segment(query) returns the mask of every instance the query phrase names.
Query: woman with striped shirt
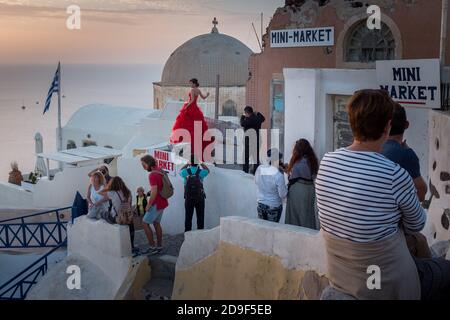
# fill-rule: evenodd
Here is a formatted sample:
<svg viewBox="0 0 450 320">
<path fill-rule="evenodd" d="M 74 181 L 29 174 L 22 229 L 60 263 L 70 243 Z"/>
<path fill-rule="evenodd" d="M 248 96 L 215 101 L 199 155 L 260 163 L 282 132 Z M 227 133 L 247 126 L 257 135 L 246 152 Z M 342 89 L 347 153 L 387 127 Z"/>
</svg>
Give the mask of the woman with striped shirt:
<svg viewBox="0 0 450 320">
<path fill-rule="evenodd" d="M 321 163 L 316 182 L 316 190 L 319 212 L 319 217 L 326 243 L 329 277 L 333 287 L 358 299 L 421 299 L 421 286 L 420 279 L 415 263 L 408 250 L 404 234 L 422 231 L 426 221 L 426 215 L 419 202 L 412 179 L 406 171 L 380 154 L 383 145 L 389 135 L 394 103 L 383 90 L 364 90 L 356 93 L 349 102 L 348 107 L 350 122 L 354 137 L 354 143 L 350 146 L 325 155 Z M 376 274 L 371 278 L 374 269 Z"/>
</svg>

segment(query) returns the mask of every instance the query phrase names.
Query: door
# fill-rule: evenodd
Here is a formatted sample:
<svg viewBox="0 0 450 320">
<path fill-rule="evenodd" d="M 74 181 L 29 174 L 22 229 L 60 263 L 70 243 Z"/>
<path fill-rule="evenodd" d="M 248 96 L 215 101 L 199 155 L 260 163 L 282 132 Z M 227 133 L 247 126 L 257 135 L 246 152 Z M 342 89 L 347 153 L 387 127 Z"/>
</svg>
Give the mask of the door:
<svg viewBox="0 0 450 320">
<path fill-rule="evenodd" d="M 347 109 L 347 103 L 350 97 L 351 96 L 345 96 L 338 95 L 334 96 L 333 109 L 333 125 L 334 129 L 333 140 L 333 144 L 334 150 L 350 146 L 353 142 L 353 137 L 349 120 Z"/>
</svg>

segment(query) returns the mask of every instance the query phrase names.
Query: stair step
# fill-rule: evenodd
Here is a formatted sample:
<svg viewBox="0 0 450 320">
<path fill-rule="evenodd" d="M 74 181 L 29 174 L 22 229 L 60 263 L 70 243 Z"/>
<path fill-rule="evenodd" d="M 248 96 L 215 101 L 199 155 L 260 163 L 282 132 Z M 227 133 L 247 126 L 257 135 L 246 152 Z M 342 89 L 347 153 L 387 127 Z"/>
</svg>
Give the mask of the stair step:
<svg viewBox="0 0 450 320">
<path fill-rule="evenodd" d="M 164 279 L 174 281 L 175 277 L 175 269 L 177 258 L 173 256 L 167 255 L 162 255 L 164 256 L 149 257 L 149 263 L 151 267 L 152 279 Z"/>
<path fill-rule="evenodd" d="M 143 292 L 146 300 L 170 300 L 171 298 L 173 287 L 173 281 L 166 279 L 153 279 L 147 283 L 143 289 Z"/>
</svg>

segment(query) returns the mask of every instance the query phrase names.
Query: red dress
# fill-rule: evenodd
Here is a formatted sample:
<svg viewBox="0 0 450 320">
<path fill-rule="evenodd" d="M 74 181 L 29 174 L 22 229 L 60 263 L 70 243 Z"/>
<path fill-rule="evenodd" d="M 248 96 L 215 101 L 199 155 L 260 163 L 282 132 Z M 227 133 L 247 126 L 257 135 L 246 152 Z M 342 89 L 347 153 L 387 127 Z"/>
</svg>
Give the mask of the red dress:
<svg viewBox="0 0 450 320">
<path fill-rule="evenodd" d="M 194 153 L 199 160 L 203 162 L 203 151 L 210 142 L 203 141 L 204 133 L 208 130 L 208 126 L 206 122 L 202 111 L 197 103 L 198 95 L 194 101 L 190 92 L 189 94 L 189 102 L 184 105 L 176 119 L 172 130 L 172 134 L 170 138 L 170 143 L 174 144 L 184 142 L 189 142 L 191 145 L 191 153 Z M 190 134 L 190 138 L 179 137 L 175 135 L 175 131 L 179 129 L 183 129 L 187 130 Z M 201 137 L 194 137 L 194 125 L 196 121 L 201 125 Z M 195 144 L 200 144 L 201 148 L 201 155 L 195 148 Z M 192 101 L 192 103 L 188 108 L 188 104 Z"/>
</svg>

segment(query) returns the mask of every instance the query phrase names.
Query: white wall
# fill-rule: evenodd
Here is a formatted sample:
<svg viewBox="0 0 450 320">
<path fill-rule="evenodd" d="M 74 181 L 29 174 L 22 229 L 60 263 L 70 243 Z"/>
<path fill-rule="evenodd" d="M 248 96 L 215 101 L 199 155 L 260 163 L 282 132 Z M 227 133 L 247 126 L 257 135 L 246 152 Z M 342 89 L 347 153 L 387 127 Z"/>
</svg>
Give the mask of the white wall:
<svg viewBox="0 0 450 320">
<path fill-rule="evenodd" d="M 447 213 L 450 208 L 450 182 L 446 180 L 445 175 L 450 173 L 450 139 L 448 138 L 450 130 L 450 112 L 430 111 L 430 136 L 428 144 L 430 152 L 429 165 L 430 178 L 431 182 L 434 186 L 439 197 L 437 195 L 432 199 L 430 207 L 428 211 L 428 219 L 432 227 L 431 241 L 445 241 L 450 239 L 450 230 L 445 228 L 443 222 L 450 217 Z M 439 148 L 436 142 L 439 141 Z"/>
<path fill-rule="evenodd" d="M 32 193 L 27 191 L 19 186 L 14 185 L 9 183 L 0 182 L 0 209 L 28 209 L 32 208 L 33 198 Z"/>
<path fill-rule="evenodd" d="M 119 150 L 123 148 L 128 142 L 137 130 L 137 126 L 125 126 L 120 128 L 121 130 L 117 132 L 117 128 L 111 128 L 111 132 L 98 132 L 94 130 L 90 131 L 82 130 L 77 128 L 73 128 L 67 127 L 63 128 L 63 149 L 66 149 L 68 140 L 71 140 L 75 142 L 77 147 L 83 147 L 83 140 L 89 140 L 94 141 L 97 145 L 102 147 L 107 146 L 113 147 L 115 149 Z M 86 138 L 89 133 L 90 138 Z"/>
<path fill-rule="evenodd" d="M 85 197 L 88 189 L 89 181 L 88 173 L 99 166 L 99 164 L 79 168 L 67 167 L 62 171 L 56 174 L 53 180 L 49 180 L 45 177 L 39 180 L 33 188 L 33 192 L 28 192 L 20 187 L 5 183 L 0 183 L 0 209 L 45 209 L 67 207 L 72 205 L 77 191 Z M 111 170 L 113 175 L 115 170 Z"/>
<path fill-rule="evenodd" d="M 26 299 L 35 300 L 111 300 L 116 298 L 123 285 L 133 283 L 133 272 L 142 262 L 149 263 L 145 258 L 132 259 L 131 252 L 130 234 L 127 226 L 111 225 L 101 220 L 95 221 L 84 216 L 76 219 L 74 224 L 69 223 L 67 232 L 68 238 L 67 256 L 62 261 L 50 267 L 48 271 L 31 290 Z M 81 273 L 81 289 L 69 290 L 66 283 L 70 274 L 67 274 L 68 267 L 79 266 Z"/>
<path fill-rule="evenodd" d="M 113 225 L 109 224 L 102 220 L 90 220 L 87 216 L 83 216 L 76 219 L 74 224 L 69 224 L 67 232 L 68 240 L 68 256 L 80 256 L 94 264 L 107 276 L 114 285 L 115 291 L 119 290 L 129 271 L 132 262 L 131 253 L 131 246 L 129 230 L 127 226 Z"/>
<path fill-rule="evenodd" d="M 318 157 L 322 158 L 325 153 L 333 150 L 333 95 L 352 95 L 355 91 L 363 89 L 379 89 L 375 70 L 322 69 L 321 69 L 284 69 L 285 87 L 285 158 L 289 159 L 295 141 L 301 138 L 307 138 L 314 146 Z M 424 109 L 407 108 L 407 112 L 410 128 L 405 135 L 408 143 L 417 153 L 421 162 L 422 176 L 428 180 L 428 117 L 429 111 Z"/>
<path fill-rule="evenodd" d="M 285 160 L 288 161 L 292 154 L 292 149 L 296 141 L 301 138 L 309 139 L 310 143 L 316 145 L 316 129 L 315 122 L 316 116 L 317 94 L 319 86 L 318 71 L 313 69 L 284 69 L 285 87 Z"/>
<path fill-rule="evenodd" d="M 241 171 L 237 171 L 218 168 L 210 166 L 211 173 L 205 180 L 204 184 L 206 195 L 205 224 L 205 228 L 212 228 L 219 225 L 221 217 L 230 216 L 240 216 L 253 218 L 257 218 L 256 201 L 256 187 L 254 181 L 254 177 L 246 174 Z M 184 206 L 184 183 L 181 177 L 170 177 L 175 189 L 175 194 L 169 201 L 169 208 L 165 210 L 162 221 L 162 225 L 164 232 L 171 234 L 178 234 L 184 232 L 185 211 Z M 118 161 L 118 173 L 124 180 L 127 185 L 133 193 L 133 201 L 137 187 L 142 186 L 149 191 L 148 173 L 144 171 L 141 165 L 139 157 L 134 158 L 120 158 Z M 193 225 L 193 229 L 196 229 L 196 219 L 194 214 Z"/>
<path fill-rule="evenodd" d="M 62 172 L 58 172 L 52 180 L 40 179 L 34 188 L 33 195 L 33 208 L 56 208 L 68 206 L 71 206 L 75 197 L 77 191 L 81 193 L 85 198 L 90 181 L 89 180 L 88 173 L 97 168 L 99 164 L 80 168 L 66 167 Z"/>
<path fill-rule="evenodd" d="M 146 119 L 142 119 L 140 127 L 138 129 L 122 150 L 124 157 L 132 157 L 134 148 L 146 148 L 153 145 L 168 142 L 170 137 L 174 121 L 174 119 L 152 118 L 148 118 Z"/>
</svg>

